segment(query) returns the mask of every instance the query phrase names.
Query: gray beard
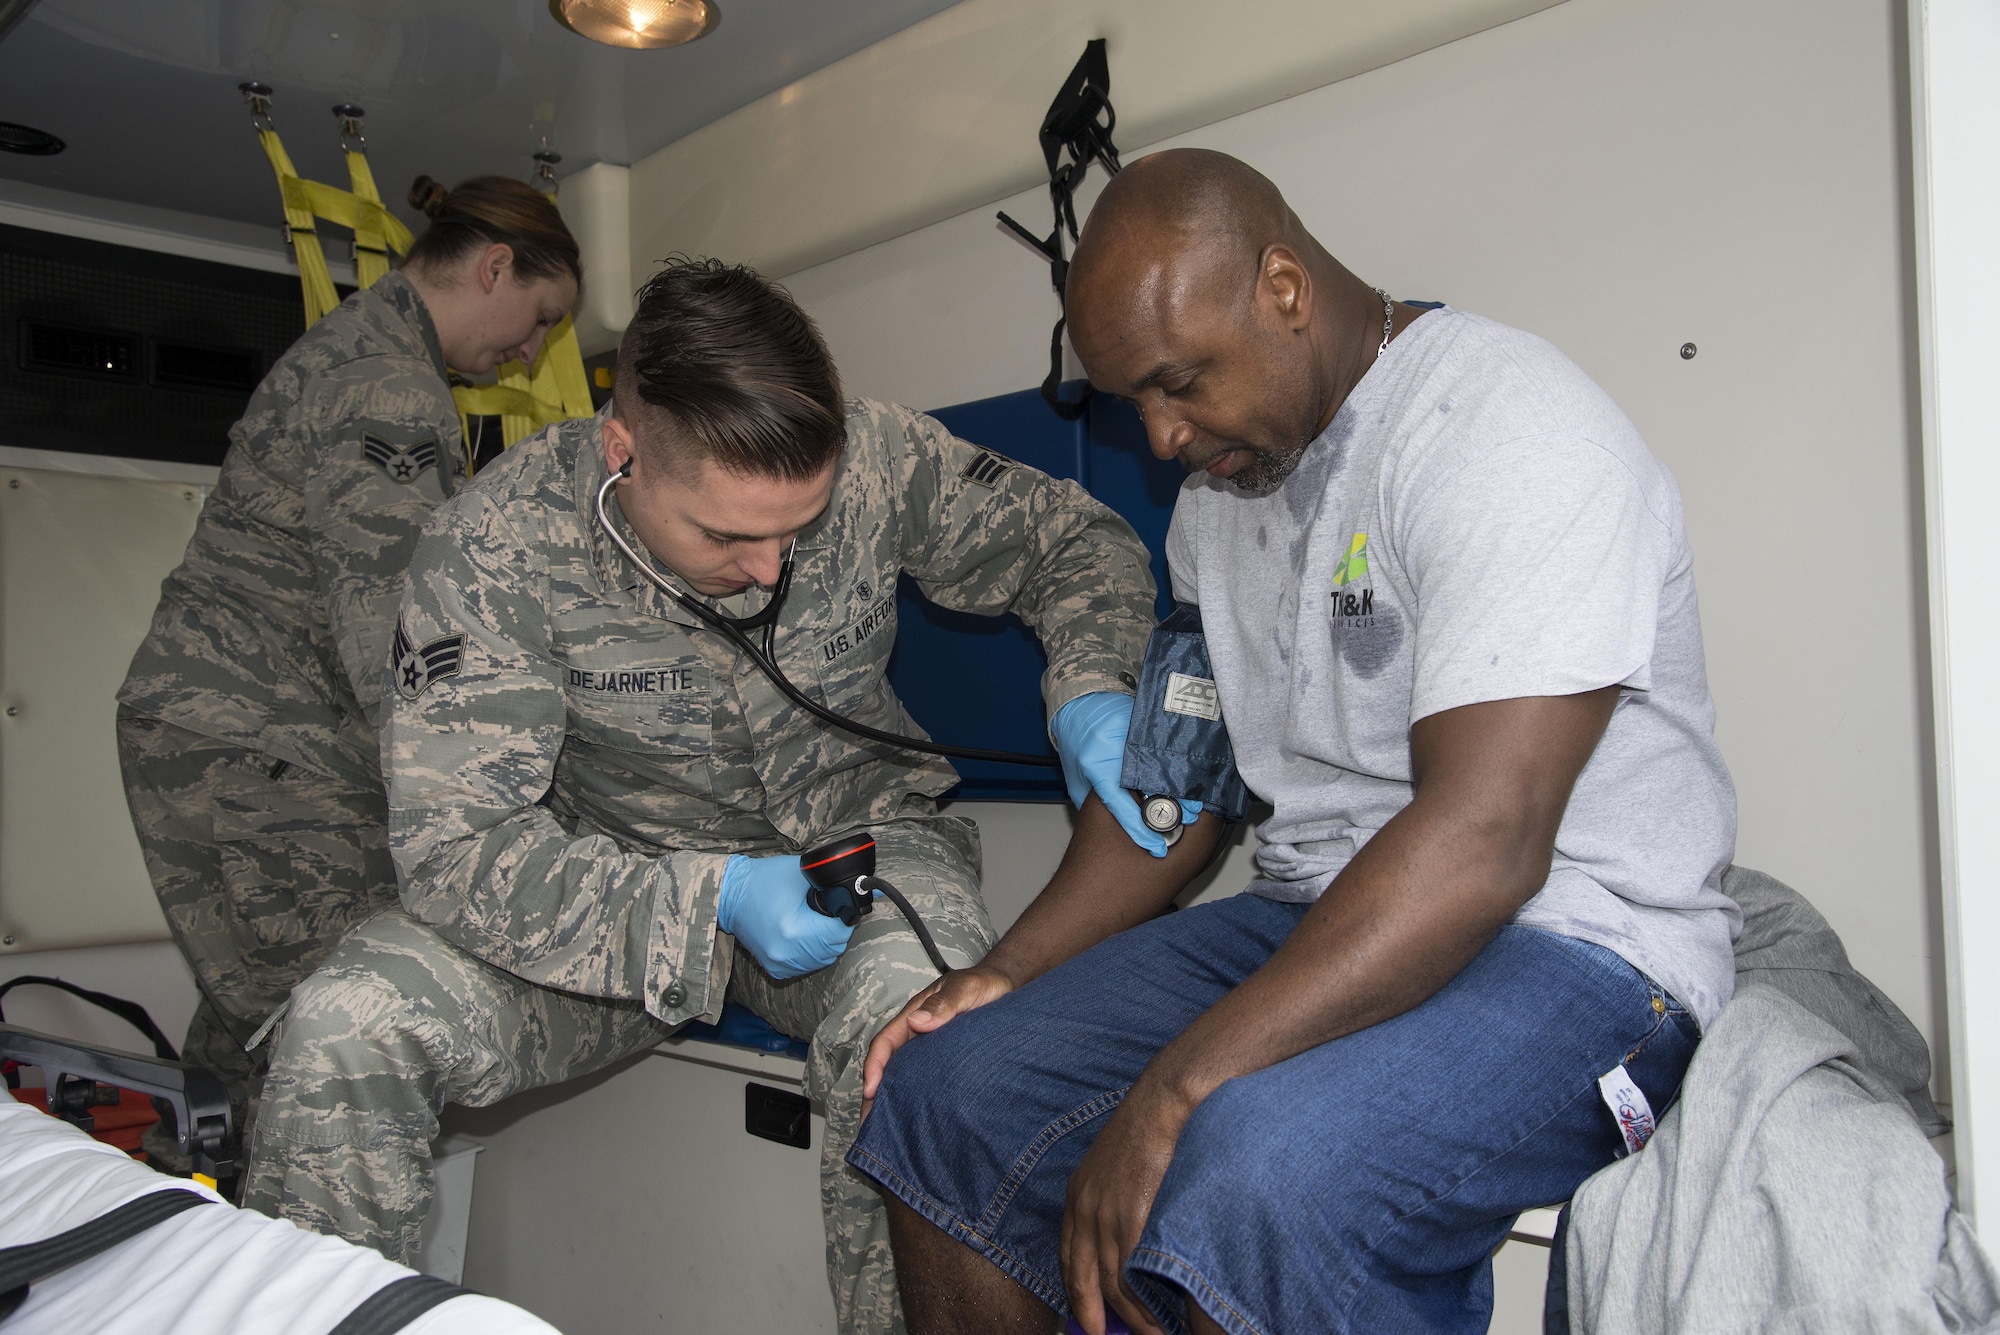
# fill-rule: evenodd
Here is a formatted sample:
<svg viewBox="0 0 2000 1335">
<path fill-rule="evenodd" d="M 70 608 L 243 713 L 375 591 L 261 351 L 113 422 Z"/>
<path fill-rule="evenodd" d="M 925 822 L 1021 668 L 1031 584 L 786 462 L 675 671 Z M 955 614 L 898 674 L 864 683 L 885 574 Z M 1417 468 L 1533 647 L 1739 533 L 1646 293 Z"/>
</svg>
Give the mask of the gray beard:
<svg viewBox="0 0 2000 1335">
<path fill-rule="evenodd" d="M 1298 467 L 1306 452 L 1318 437 L 1318 432 L 1307 434 L 1294 448 L 1274 453 L 1255 452 L 1252 459 L 1229 480 L 1241 489 L 1254 494 L 1268 494 L 1281 486 Z M 1316 362 L 1309 369 L 1303 389 L 1306 402 L 1322 404 L 1327 397 Z"/>
<path fill-rule="evenodd" d="M 1275 490 L 1296 470 L 1312 441 L 1308 440 L 1283 453 L 1256 453 L 1229 481 L 1241 490 L 1255 494 L 1266 494 Z"/>
</svg>

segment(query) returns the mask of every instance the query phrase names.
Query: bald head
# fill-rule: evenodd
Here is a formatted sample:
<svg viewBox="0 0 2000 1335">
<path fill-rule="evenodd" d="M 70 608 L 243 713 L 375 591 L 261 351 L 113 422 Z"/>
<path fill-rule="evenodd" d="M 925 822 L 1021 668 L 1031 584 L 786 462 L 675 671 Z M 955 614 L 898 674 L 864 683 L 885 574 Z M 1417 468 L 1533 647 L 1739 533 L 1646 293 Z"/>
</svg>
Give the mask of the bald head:
<svg viewBox="0 0 2000 1335">
<path fill-rule="evenodd" d="M 1131 164 L 1109 182 L 1093 208 L 1075 254 L 1068 279 L 1072 319 L 1091 317 L 1096 297 L 1107 288 L 1129 299 L 1142 293 L 1153 300 L 1198 297 L 1227 301 L 1230 287 L 1243 294 L 1255 276 L 1258 259 L 1269 244 L 1313 245 L 1274 184 L 1248 164 L 1223 153 L 1199 149 L 1176 149 L 1150 155 Z"/>
<path fill-rule="evenodd" d="M 1380 327 L 1380 301 L 1312 238 L 1271 181 L 1239 159 L 1208 150 L 1179 149 L 1140 158 L 1112 179 L 1094 206 L 1076 249 L 1065 289 L 1070 341 L 1096 388 L 1132 401 L 1141 411 L 1154 452 L 1255 490 L 1277 485 L 1328 421 L 1374 350 L 1364 343 L 1370 301 Z"/>
</svg>

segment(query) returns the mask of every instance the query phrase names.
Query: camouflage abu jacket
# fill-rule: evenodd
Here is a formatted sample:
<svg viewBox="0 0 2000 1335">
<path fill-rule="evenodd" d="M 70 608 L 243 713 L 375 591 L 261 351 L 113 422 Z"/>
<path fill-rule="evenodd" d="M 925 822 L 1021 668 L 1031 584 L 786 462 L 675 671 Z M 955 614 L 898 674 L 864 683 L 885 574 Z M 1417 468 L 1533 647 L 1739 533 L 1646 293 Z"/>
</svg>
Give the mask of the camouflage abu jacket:
<svg viewBox="0 0 2000 1335">
<path fill-rule="evenodd" d="M 378 739 L 381 682 L 405 570 L 425 520 L 466 471 L 460 429 L 436 332 L 419 295 L 401 274 L 391 274 L 344 302 L 301 337 L 271 369 L 233 429 L 218 483 L 206 502 L 182 564 L 167 577 L 149 634 L 136 655 L 118 700 L 143 714 L 367 787 L 380 788 Z"/>
<path fill-rule="evenodd" d="M 384 741 L 393 845 L 408 910 L 478 957 L 541 986 L 639 1002 L 669 1024 L 720 1010 L 732 954 L 714 914 L 728 854 L 795 852 L 832 833 L 934 810 L 931 799 L 956 781 L 950 764 L 831 731 L 788 703 L 746 658 L 637 573 L 597 526 L 591 503 L 605 476 L 600 418 L 561 424 L 510 451 L 436 512 L 416 550 L 399 628 Z M 793 587 L 778 624 L 777 655 L 787 677 L 837 710 L 889 731 L 916 730 L 886 680 L 900 571 L 942 606 L 980 613 L 1017 612 L 1037 632 L 1051 663 L 1041 687 L 1050 713 L 1083 692 L 1129 690 L 1152 625 L 1153 585 L 1145 550 L 1126 523 L 1082 490 L 954 438 L 937 421 L 896 406 L 851 400 L 847 441 L 827 512 L 798 539 Z M 755 589 L 719 604 L 729 614 L 754 612 L 766 597 Z"/>
</svg>

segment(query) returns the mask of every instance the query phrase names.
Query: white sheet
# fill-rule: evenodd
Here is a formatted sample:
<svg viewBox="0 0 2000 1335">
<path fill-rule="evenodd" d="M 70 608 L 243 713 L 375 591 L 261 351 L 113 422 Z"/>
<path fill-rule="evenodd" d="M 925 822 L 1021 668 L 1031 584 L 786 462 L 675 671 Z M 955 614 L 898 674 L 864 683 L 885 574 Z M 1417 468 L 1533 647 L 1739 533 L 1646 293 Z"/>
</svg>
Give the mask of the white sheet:
<svg viewBox="0 0 2000 1335">
<path fill-rule="evenodd" d="M 33 1285 L 24 1307 L 6 1323 L 6 1335 L 76 1335 L 222 1335 L 285 1332 L 289 1335 L 325 1335 L 365 1298 L 387 1284 L 415 1273 L 372 1251 L 224 1204 L 187 1210 L 106 1253 Z M 60 1121 L 10 1098 L 0 1098 L 0 1247 L 40 1241 L 98 1217 L 138 1196 L 181 1186 L 217 1198 L 204 1188 L 163 1176 Z M 441 1304 L 404 1328 L 408 1335 L 555 1335 L 555 1328 L 509 1303 L 466 1295 Z"/>
</svg>

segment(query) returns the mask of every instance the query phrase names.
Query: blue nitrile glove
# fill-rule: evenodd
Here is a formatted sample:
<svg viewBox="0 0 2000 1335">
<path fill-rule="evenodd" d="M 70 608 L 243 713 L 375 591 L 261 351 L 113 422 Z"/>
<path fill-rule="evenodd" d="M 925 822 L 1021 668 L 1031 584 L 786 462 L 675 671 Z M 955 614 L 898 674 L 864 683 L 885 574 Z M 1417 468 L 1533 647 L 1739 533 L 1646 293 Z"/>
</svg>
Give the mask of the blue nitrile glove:
<svg viewBox="0 0 2000 1335">
<path fill-rule="evenodd" d="M 1158 859 L 1167 856 L 1166 840 L 1145 825 L 1136 800 L 1121 784 L 1125 747 L 1134 705 L 1133 697 L 1104 690 L 1076 697 L 1057 711 L 1050 729 L 1060 758 L 1068 794 L 1078 809 L 1092 790 L 1136 844 Z M 1185 800 L 1181 803 L 1183 825 L 1195 822 L 1201 809 L 1201 802 Z"/>
<path fill-rule="evenodd" d="M 726 865 L 717 908 L 717 925 L 742 943 L 773 978 L 786 979 L 810 973 L 834 963 L 845 949 L 854 930 L 837 919 L 815 912 L 806 901 L 807 882 L 800 869 L 800 857 L 731 855 Z"/>
</svg>

